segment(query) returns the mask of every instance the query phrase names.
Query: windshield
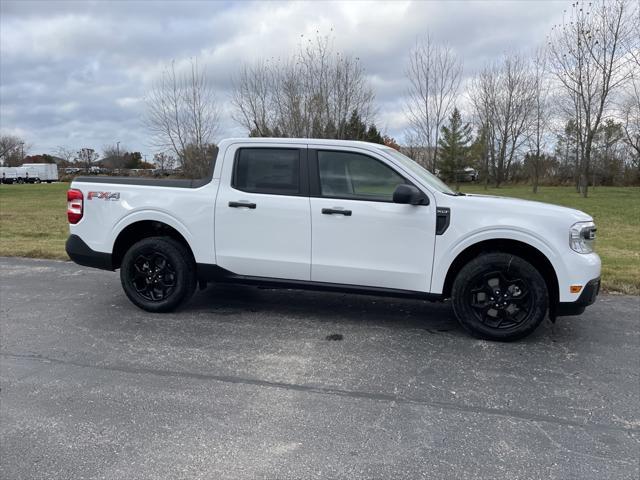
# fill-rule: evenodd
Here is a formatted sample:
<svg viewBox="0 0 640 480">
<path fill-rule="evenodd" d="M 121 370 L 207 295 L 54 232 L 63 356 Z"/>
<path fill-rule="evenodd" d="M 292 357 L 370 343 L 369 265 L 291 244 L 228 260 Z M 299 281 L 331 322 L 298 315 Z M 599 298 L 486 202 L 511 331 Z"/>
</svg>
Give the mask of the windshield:
<svg viewBox="0 0 640 480">
<path fill-rule="evenodd" d="M 442 181 L 437 177 L 413 160 L 394 149 L 390 148 L 384 150 L 391 155 L 396 160 L 413 173 L 421 180 L 429 186 L 440 192 L 451 195 L 456 195 L 456 193 Z"/>
</svg>

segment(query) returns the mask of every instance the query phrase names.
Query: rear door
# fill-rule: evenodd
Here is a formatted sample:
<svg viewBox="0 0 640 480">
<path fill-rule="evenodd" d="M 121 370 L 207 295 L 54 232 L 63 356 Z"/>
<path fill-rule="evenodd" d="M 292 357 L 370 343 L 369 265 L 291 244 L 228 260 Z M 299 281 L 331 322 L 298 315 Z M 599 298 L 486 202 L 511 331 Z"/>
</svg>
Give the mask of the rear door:
<svg viewBox="0 0 640 480">
<path fill-rule="evenodd" d="M 215 240 L 217 265 L 239 275 L 310 281 L 311 237 L 310 207 L 308 193 L 307 152 L 306 146 L 267 144 L 263 146 L 249 145 L 237 147 L 225 157 L 215 211 Z M 227 157 L 232 160 L 232 165 L 227 165 Z"/>
<path fill-rule="evenodd" d="M 398 184 L 411 183 L 401 172 L 383 157 L 372 153 L 345 150 L 315 149 L 310 146 L 309 155 L 310 160 L 312 237 L 312 270 L 311 277 L 313 281 L 428 292 L 430 285 L 436 218 L 434 205 L 409 205 L 392 203 L 393 192 Z"/>
</svg>

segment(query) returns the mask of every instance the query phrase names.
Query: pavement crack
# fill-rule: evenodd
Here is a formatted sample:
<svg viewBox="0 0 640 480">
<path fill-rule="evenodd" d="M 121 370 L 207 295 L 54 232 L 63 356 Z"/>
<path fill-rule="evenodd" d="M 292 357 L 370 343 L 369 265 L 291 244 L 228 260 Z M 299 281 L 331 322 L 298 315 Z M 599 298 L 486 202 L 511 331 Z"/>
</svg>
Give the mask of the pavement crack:
<svg viewBox="0 0 640 480">
<path fill-rule="evenodd" d="M 570 426 L 593 431 L 624 432 L 631 432 L 640 431 L 640 427 L 595 423 L 588 423 L 547 415 L 509 409 L 487 407 L 427 399 L 414 398 L 400 395 L 352 390 L 348 390 L 332 387 L 289 383 L 265 380 L 228 375 L 221 375 L 182 371 L 176 371 L 118 365 L 103 365 L 86 363 L 70 360 L 64 360 L 45 356 L 38 354 L 18 354 L 7 352 L 0 352 L 0 356 L 8 358 L 21 359 L 69 366 L 132 374 L 182 378 L 270 388 L 309 393 L 400 404 L 424 406 L 455 412 L 479 414 L 526 421 L 534 423 L 540 422 L 564 426 Z"/>
</svg>

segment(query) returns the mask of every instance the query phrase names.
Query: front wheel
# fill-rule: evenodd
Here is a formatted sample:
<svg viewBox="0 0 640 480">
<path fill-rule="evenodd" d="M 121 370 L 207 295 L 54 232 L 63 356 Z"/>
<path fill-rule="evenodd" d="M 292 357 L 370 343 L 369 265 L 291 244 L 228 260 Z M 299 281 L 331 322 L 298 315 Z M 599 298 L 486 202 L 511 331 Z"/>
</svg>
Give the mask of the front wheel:
<svg viewBox="0 0 640 480">
<path fill-rule="evenodd" d="M 545 318 L 549 304 L 546 282 L 538 270 L 525 260 L 513 254 L 501 253 L 490 253 L 481 255 L 471 261 L 460 270 L 454 282 L 452 290 L 452 302 L 455 313 L 461 325 L 474 336 L 485 339 L 503 341 L 511 341 L 523 338 L 533 332 Z"/>
<path fill-rule="evenodd" d="M 133 245 L 126 253 L 123 258 L 120 272 L 121 282 L 124 290 L 129 299 L 140 308 L 152 312 L 167 312 L 174 309 L 183 302 L 189 299 L 195 290 L 196 282 L 195 263 L 191 254 L 180 242 L 168 237 L 151 237 L 142 240 Z"/>
</svg>

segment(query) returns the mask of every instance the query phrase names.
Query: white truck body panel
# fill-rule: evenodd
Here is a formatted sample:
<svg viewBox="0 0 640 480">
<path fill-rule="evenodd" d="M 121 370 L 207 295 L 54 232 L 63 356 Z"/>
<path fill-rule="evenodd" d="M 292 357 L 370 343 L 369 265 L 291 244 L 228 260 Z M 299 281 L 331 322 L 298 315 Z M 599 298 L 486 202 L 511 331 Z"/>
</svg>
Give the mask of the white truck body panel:
<svg viewBox="0 0 640 480">
<path fill-rule="evenodd" d="M 85 188 L 81 188 L 84 195 L 84 216 L 78 224 L 71 226 L 71 232 L 82 231 L 82 238 L 93 250 L 106 253 L 112 252 L 117 237 L 127 227 L 137 222 L 150 220 L 164 223 L 175 229 L 189 242 L 196 261 L 200 263 L 215 263 L 215 253 L 213 231 L 214 205 L 218 182 L 214 181 L 203 187 L 195 189 L 181 188 L 172 188 L 169 195 L 166 187 L 138 185 L 119 185 L 95 183 L 84 184 Z M 102 201 L 97 199 L 87 200 L 90 191 L 116 191 L 120 193 L 120 202 Z M 71 187 L 76 188 L 75 180 Z"/>
</svg>

